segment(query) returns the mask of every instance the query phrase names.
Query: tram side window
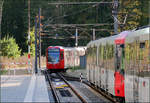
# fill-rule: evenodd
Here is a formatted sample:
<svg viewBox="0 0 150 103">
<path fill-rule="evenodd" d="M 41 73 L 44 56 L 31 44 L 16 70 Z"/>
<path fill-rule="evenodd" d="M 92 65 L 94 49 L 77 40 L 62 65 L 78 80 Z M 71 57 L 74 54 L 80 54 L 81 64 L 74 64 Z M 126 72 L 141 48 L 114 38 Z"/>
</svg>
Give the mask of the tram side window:
<svg viewBox="0 0 150 103">
<path fill-rule="evenodd" d="M 88 54 L 87 58 L 89 65 L 91 61 L 91 60 L 90 56 L 91 58 L 91 48 L 88 48 Z"/>
<path fill-rule="evenodd" d="M 109 64 L 108 66 L 107 64 L 106 67 L 109 68 L 109 65 L 110 67 L 109 60 L 109 50 L 110 48 L 108 44 L 106 44 L 106 56 L 105 54 L 106 58 L 105 56 L 106 62 L 108 64 Z"/>
<path fill-rule="evenodd" d="M 140 43 L 140 54 L 139 59 L 142 60 L 143 60 L 144 56 L 144 53 L 145 43 L 141 42 L 143 43 Z"/>
<path fill-rule="evenodd" d="M 104 46 L 102 46 L 102 48 L 101 53 L 102 51 L 101 56 L 102 60 L 104 61 Z"/>
<path fill-rule="evenodd" d="M 98 48 L 94 47 L 94 63 L 96 63 L 97 53 L 97 49 Z"/>
<path fill-rule="evenodd" d="M 93 53 L 93 48 L 91 47 L 90 53 L 91 63 L 93 62 L 93 54 L 92 51 Z"/>
<path fill-rule="evenodd" d="M 89 62 L 91 62 L 91 48 L 89 48 L 88 52 Z"/>
<path fill-rule="evenodd" d="M 106 45 L 105 52 L 106 53 L 105 56 L 106 61 L 108 61 L 108 57 L 109 51 L 108 52 L 109 46 L 110 45 Z"/>
<path fill-rule="evenodd" d="M 130 66 L 130 62 L 131 56 L 130 57 L 131 53 L 130 55 L 131 49 L 131 45 L 130 44 L 126 44 L 125 49 L 125 62 L 126 60 L 125 64 L 125 66 L 126 64 L 125 69 L 128 70 Z"/>
<path fill-rule="evenodd" d="M 147 40 L 145 43 L 146 53 L 147 61 L 147 65 L 148 63 L 150 67 L 150 41 Z M 149 67 L 149 69 L 150 69 L 150 68 Z"/>
<path fill-rule="evenodd" d="M 114 46 L 112 45 L 111 53 L 111 57 L 114 58 Z"/>
<path fill-rule="evenodd" d="M 145 47 L 145 43 L 140 43 L 140 49 L 146 48 Z"/>
<path fill-rule="evenodd" d="M 108 45 L 107 52 L 107 59 L 110 60 L 111 58 L 111 47 L 112 46 Z"/>
<path fill-rule="evenodd" d="M 100 65 L 101 59 L 101 46 L 99 46 L 98 55 L 99 53 L 98 61 Z"/>
<path fill-rule="evenodd" d="M 129 46 L 128 51 L 127 51 L 129 55 L 128 56 L 128 64 L 130 65 L 131 62 L 130 62 L 132 58 L 132 45 L 130 43 Z"/>
<path fill-rule="evenodd" d="M 109 45 L 108 48 L 108 55 L 107 53 L 108 56 L 107 57 L 109 60 L 113 58 L 113 45 Z"/>
<path fill-rule="evenodd" d="M 92 48 L 91 54 L 92 58 L 91 56 L 92 60 L 92 64 L 94 60 L 94 52 L 93 54 L 94 48 Z"/>
<path fill-rule="evenodd" d="M 92 51 L 92 65 L 94 63 L 95 57 L 94 50 L 95 48 L 93 46 Z"/>
<path fill-rule="evenodd" d="M 100 63 L 102 66 L 103 62 L 104 58 L 103 60 L 104 54 L 104 46 L 101 45 L 100 49 L 101 47 L 100 52 Z"/>
<path fill-rule="evenodd" d="M 103 53 L 103 60 L 107 59 L 106 58 L 106 46 L 104 46 Z"/>
<path fill-rule="evenodd" d="M 109 45 L 107 55 L 107 57 L 109 65 L 108 64 L 109 69 L 113 69 L 114 67 L 113 59 L 114 53 L 113 49 L 114 51 L 113 46 L 114 45 Z"/>
<path fill-rule="evenodd" d="M 88 48 L 86 54 L 87 52 L 87 62 L 89 65 L 90 61 L 90 48 Z"/>
<path fill-rule="evenodd" d="M 94 46 L 92 49 L 92 63 L 93 61 L 92 65 L 94 62 L 95 57 L 94 50 Z"/>
</svg>

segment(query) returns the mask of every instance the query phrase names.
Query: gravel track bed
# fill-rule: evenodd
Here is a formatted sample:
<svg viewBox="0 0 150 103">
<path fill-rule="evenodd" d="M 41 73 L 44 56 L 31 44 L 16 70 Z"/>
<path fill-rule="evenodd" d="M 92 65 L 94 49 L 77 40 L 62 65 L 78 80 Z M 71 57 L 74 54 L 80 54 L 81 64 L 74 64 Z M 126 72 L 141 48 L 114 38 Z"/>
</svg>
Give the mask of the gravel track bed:
<svg viewBox="0 0 150 103">
<path fill-rule="evenodd" d="M 70 70 L 67 70 L 66 74 L 69 76 L 74 77 L 78 77 L 79 78 L 80 77 L 80 73 L 82 73 L 84 79 L 85 77 L 86 79 L 86 69 L 82 69 L 76 70 L 73 71 L 69 69 Z"/>
<path fill-rule="evenodd" d="M 75 88 L 76 88 L 77 91 L 84 97 L 85 97 L 88 102 L 100 102 L 107 103 L 110 102 L 108 103 L 112 102 L 108 100 L 104 97 L 98 93 L 96 92 L 86 85 L 82 83 L 74 81 L 70 81 L 69 83 Z"/>
</svg>

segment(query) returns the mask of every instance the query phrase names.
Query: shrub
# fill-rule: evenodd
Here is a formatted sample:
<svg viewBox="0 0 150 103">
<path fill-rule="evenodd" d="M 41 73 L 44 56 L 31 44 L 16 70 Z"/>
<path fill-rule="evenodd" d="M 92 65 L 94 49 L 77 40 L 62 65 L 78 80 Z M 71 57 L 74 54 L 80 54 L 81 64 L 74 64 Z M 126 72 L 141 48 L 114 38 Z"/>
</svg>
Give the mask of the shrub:
<svg viewBox="0 0 150 103">
<path fill-rule="evenodd" d="M 13 58 L 19 57 L 21 53 L 21 49 L 20 51 L 19 48 L 18 44 L 16 44 L 16 42 L 14 38 L 12 37 L 7 36 L 5 37 L 1 40 L 0 41 L 1 47 L 0 54 L 3 56 L 7 56 L 8 58 L 12 57 Z"/>
<path fill-rule="evenodd" d="M 0 71 L 0 75 L 6 74 L 7 72 L 7 70 L 2 70 L 2 68 Z"/>
</svg>

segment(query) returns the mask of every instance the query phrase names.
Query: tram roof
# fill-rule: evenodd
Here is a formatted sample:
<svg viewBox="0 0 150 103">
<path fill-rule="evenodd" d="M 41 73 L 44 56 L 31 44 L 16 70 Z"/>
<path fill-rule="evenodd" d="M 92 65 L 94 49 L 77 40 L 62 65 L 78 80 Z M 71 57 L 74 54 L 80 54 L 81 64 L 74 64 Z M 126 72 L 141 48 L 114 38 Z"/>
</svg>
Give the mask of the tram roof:
<svg viewBox="0 0 150 103">
<path fill-rule="evenodd" d="M 50 46 L 47 48 L 58 48 L 63 49 L 65 47 L 61 46 Z"/>
<path fill-rule="evenodd" d="M 118 36 L 119 35 L 116 35 L 109 37 L 106 39 L 106 43 L 104 44 L 108 43 L 106 44 L 111 44 L 112 45 L 113 44 L 114 46 L 114 41 Z"/>
<path fill-rule="evenodd" d="M 90 41 L 87 45 L 87 47 L 91 47 L 90 46 L 93 42 L 94 41 Z"/>
<path fill-rule="evenodd" d="M 99 40 L 103 39 L 102 38 L 97 40 L 91 41 L 89 42 L 87 46 L 88 48 L 89 46 L 92 47 L 96 46 L 99 41 Z"/>
<path fill-rule="evenodd" d="M 131 31 L 124 31 L 120 33 L 119 33 L 117 37 L 115 39 L 115 44 L 124 44 L 125 42 L 126 37 L 129 35 L 130 35 Z"/>
<path fill-rule="evenodd" d="M 98 39 L 99 40 L 90 41 L 87 45 L 87 47 L 92 47 L 101 45 L 112 44 L 122 44 L 126 42 L 130 43 L 135 41 L 135 40 L 139 38 L 140 41 L 149 40 L 150 40 L 150 26 L 148 26 L 148 27 L 137 30 L 129 31 L 124 31 L 120 33 L 117 35 L 112 36 Z"/>
<path fill-rule="evenodd" d="M 114 36 L 107 37 L 98 39 L 99 40 L 92 41 L 88 43 L 87 47 L 90 47 L 88 46 L 92 47 L 102 45 L 110 44 L 114 44 L 114 40 L 117 36 L 118 38 L 118 35 L 114 35 Z"/>
<path fill-rule="evenodd" d="M 131 33 L 131 34 L 127 36 L 125 42 L 130 43 L 131 43 L 137 40 L 141 41 L 150 40 L 150 26 L 145 28 L 144 28 L 137 30 L 136 30 L 132 32 Z"/>
</svg>

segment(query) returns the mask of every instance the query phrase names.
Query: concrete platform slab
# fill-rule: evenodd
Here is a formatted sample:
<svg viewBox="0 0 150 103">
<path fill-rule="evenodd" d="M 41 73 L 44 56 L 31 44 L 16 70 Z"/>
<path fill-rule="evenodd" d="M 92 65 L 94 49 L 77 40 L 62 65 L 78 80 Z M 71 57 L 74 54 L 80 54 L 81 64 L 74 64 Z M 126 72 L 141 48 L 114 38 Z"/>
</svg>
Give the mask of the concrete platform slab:
<svg viewBox="0 0 150 103">
<path fill-rule="evenodd" d="M 26 91 L 28 90 L 28 86 L 30 82 L 31 76 L 1 76 L 1 89 L 0 87 L 1 91 L 0 89 L 1 95 L 1 102 L 23 102 L 24 100 L 25 94 L 26 96 Z"/>
<path fill-rule="evenodd" d="M 1 91 L 0 89 L 1 95 L 1 99 L 0 97 L 1 102 L 49 102 L 49 98 L 48 94 L 47 87 L 45 79 L 45 76 L 39 75 L 40 76 L 36 75 L 30 76 L 31 75 L 26 75 L 12 76 L 8 76 L 4 75 L 6 76 L 1 76 Z"/>
</svg>

